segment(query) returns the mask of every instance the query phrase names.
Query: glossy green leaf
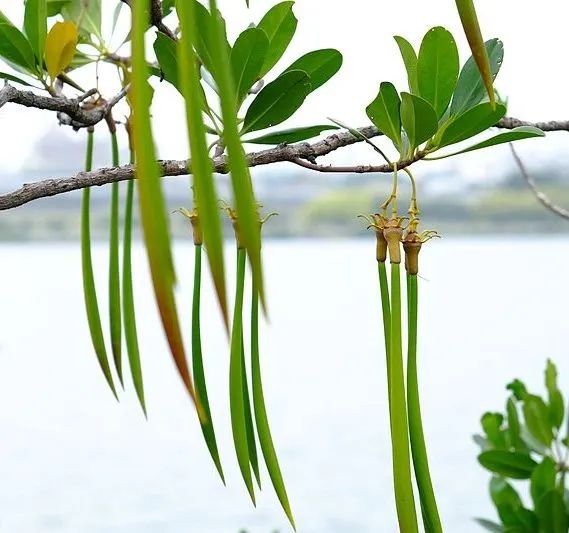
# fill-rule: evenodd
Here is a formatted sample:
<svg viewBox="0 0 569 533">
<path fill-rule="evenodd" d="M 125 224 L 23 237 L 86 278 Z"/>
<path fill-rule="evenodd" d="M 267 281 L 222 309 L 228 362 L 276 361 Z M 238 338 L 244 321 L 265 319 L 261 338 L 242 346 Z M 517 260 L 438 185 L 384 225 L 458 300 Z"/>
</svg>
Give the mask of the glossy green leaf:
<svg viewBox="0 0 569 533">
<path fill-rule="evenodd" d="M 551 490 L 543 496 L 537 509 L 540 525 L 540 531 L 547 533 L 567 533 L 569 526 L 569 514 L 567 510 L 562 496 L 558 490 Z"/>
<path fill-rule="evenodd" d="M 89 328 L 92 342 L 99 365 L 114 396 L 118 399 L 114 384 L 108 360 L 100 317 L 91 252 L 90 213 L 90 188 L 84 188 L 82 195 L 81 218 L 81 251 L 84 297 Z M 88 132 L 88 138 L 85 169 L 87 172 L 92 170 L 93 152 L 93 132 Z"/>
<path fill-rule="evenodd" d="M 4 72 L 0 72 L 0 79 L 4 79 L 5 80 L 14 82 L 23 85 L 30 87 L 35 87 L 34 85 L 18 77 L 8 73 Z"/>
<path fill-rule="evenodd" d="M 124 383 L 122 371 L 122 337 L 120 271 L 119 266 L 119 202 L 120 184 L 117 182 L 111 185 L 110 233 L 109 240 L 109 317 L 111 345 L 115 367 L 121 384 L 124 388 Z M 111 134 L 112 152 L 112 163 L 113 167 L 119 166 L 119 150 L 116 132 Z"/>
<path fill-rule="evenodd" d="M 176 4 L 176 0 L 162 0 L 162 6 L 163 16 L 166 17 L 170 15 L 170 14 L 173 10 Z"/>
<path fill-rule="evenodd" d="M 40 72 L 43 69 L 43 60 L 45 47 L 45 43 L 47 35 L 47 9 L 46 0 L 26 0 L 24 20 L 24 29 L 29 42 L 34 52 Z"/>
<path fill-rule="evenodd" d="M 150 116 L 151 89 L 147 79 L 149 74 L 145 53 L 145 43 L 144 39 L 149 20 L 148 6 L 143 2 L 135 2 L 133 7 L 132 40 L 132 79 L 131 96 L 133 108 L 133 136 L 136 160 L 136 168 L 139 197 L 140 214 L 155 295 L 162 322 L 174 361 L 187 391 L 195 403 L 195 396 L 182 338 L 174 294 L 175 274 L 171 248 L 166 206 L 161 184 L 161 179 L 156 159 Z M 198 414 L 203 421 L 203 412 L 197 403 Z"/>
<path fill-rule="evenodd" d="M 306 72 L 310 78 L 311 92 L 315 91 L 330 79 L 340 70 L 343 60 L 341 53 L 334 49 L 322 49 L 307 53 L 291 64 L 284 72 L 298 70 Z"/>
<path fill-rule="evenodd" d="M 339 129 L 338 127 L 329 125 L 319 125 L 315 126 L 312 126 L 293 128 L 270 133 L 257 137 L 249 139 L 243 139 L 243 142 L 258 144 L 278 145 L 279 144 L 289 144 L 309 139 L 320 135 L 323 131 L 330 130 L 335 130 Z"/>
<path fill-rule="evenodd" d="M 402 100 L 401 107 L 401 122 L 404 129 L 407 134 L 411 151 L 418 147 L 433 136 L 436 132 L 438 127 L 437 116 L 431 105 L 425 100 L 418 96 L 403 92 L 401 95 Z"/>
<path fill-rule="evenodd" d="M 555 484 L 557 471 L 555 462 L 549 457 L 545 457 L 541 463 L 537 466 L 532 474 L 530 484 L 530 492 L 534 503 L 534 507 L 537 509 L 543 496 L 551 490 L 555 489 Z"/>
<path fill-rule="evenodd" d="M 302 104 L 311 90 L 310 78 L 304 71 L 294 70 L 283 74 L 263 88 L 253 101 L 247 111 L 243 126 L 243 133 L 264 129 L 280 124 L 294 114 Z"/>
<path fill-rule="evenodd" d="M 292 10 L 294 3 L 293 1 L 285 1 L 274 6 L 267 12 L 259 23 L 257 27 L 265 32 L 269 40 L 269 45 L 267 55 L 260 73 L 260 78 L 269 72 L 282 56 L 293 38 L 298 22 Z"/>
<path fill-rule="evenodd" d="M 47 16 L 52 17 L 60 14 L 63 9 L 71 0 L 47 0 Z"/>
<path fill-rule="evenodd" d="M 203 436 L 215 466 L 224 484 L 225 480 L 218 449 L 208 396 L 202 352 L 200 311 L 201 289 L 201 277 L 202 245 L 197 243 L 194 247 L 195 252 L 194 273 L 193 301 L 192 306 L 192 364 L 196 393 L 198 399 L 204 411 L 205 416 L 201 424 Z"/>
<path fill-rule="evenodd" d="M 28 72 L 35 72 L 35 56 L 29 41 L 20 30 L 18 30 L 0 11 L 0 57 L 22 68 Z"/>
<path fill-rule="evenodd" d="M 269 46 L 269 42 L 265 32 L 257 28 L 249 28 L 239 35 L 231 51 L 231 55 L 230 59 L 234 83 L 236 91 L 238 105 L 241 105 L 248 92 L 259 79 L 262 67 L 266 57 L 267 51 Z"/>
<path fill-rule="evenodd" d="M 493 86 L 493 81 L 490 63 L 481 32 L 473 0 L 455 0 L 463 28 L 465 33 L 474 58 L 480 72 L 492 106 L 495 104 L 495 98 Z"/>
<path fill-rule="evenodd" d="M 417 74 L 417 67 L 418 59 L 415 51 L 411 43 L 401 36 L 393 36 L 399 48 L 407 73 L 409 89 L 410 93 L 418 95 L 419 94 Z"/>
<path fill-rule="evenodd" d="M 504 532 L 504 528 L 501 525 L 486 519 L 480 518 L 475 518 L 475 522 L 476 522 L 487 531 L 489 531 L 495 533 L 500 533 Z"/>
<path fill-rule="evenodd" d="M 452 121 L 444 131 L 440 140 L 439 147 L 443 147 L 460 142 L 483 132 L 497 123 L 506 114 L 506 107 L 501 104 L 497 104 L 493 110 L 491 103 L 481 103 L 466 112 Z"/>
<path fill-rule="evenodd" d="M 251 318 L 251 345 L 252 379 L 253 401 L 258 438 L 268 473 L 276 493 L 285 513 L 295 530 L 295 523 L 288 497 L 272 437 L 265 403 L 261 372 L 259 349 L 259 323 L 258 292 L 254 286 L 252 291 Z"/>
<path fill-rule="evenodd" d="M 136 394 L 145 416 L 147 416 L 141 361 L 138 340 L 132 276 L 132 259 L 131 255 L 132 241 L 134 191 L 135 183 L 131 179 L 127 184 L 127 189 L 125 203 L 123 251 L 122 303 L 123 309 L 123 317 L 125 340 L 131 375 Z M 131 157 L 131 164 L 133 161 L 133 157 Z"/>
<path fill-rule="evenodd" d="M 195 49 L 199 58 L 207 70 L 211 73 L 214 78 L 217 78 L 215 54 L 216 56 L 216 51 L 215 22 L 218 21 L 221 35 L 219 43 L 223 43 L 224 49 L 230 54 L 231 48 L 227 40 L 225 22 L 218 10 L 216 8 L 217 17 L 213 17 L 210 12 L 202 3 L 197 0 L 191 0 L 193 4 L 193 11 L 199 31 L 194 36 L 194 43 Z"/>
<path fill-rule="evenodd" d="M 229 389 L 231 421 L 234 444 L 240 470 L 251 499 L 255 504 L 255 496 L 250 467 L 250 460 L 245 411 L 244 382 L 242 359 L 243 326 L 242 317 L 246 254 L 244 249 L 238 249 L 237 258 L 236 294 L 234 308 L 233 323 L 231 333 L 230 368 Z"/>
<path fill-rule="evenodd" d="M 178 91 L 182 93 L 179 77 L 179 72 L 177 56 L 177 48 L 176 44 L 171 38 L 160 32 L 158 32 L 153 47 L 164 79 L 173 85 Z"/>
<path fill-rule="evenodd" d="M 88 0 L 86 3 L 85 0 L 71 0 L 61 9 L 65 19 L 75 22 L 82 31 L 96 36 L 101 38 L 101 27 L 102 17 L 101 0 Z"/>
<path fill-rule="evenodd" d="M 479 70 L 472 55 L 467 61 L 461 70 L 451 104 L 450 109 L 450 115 L 459 115 L 482 101 L 484 97 L 487 93 Z M 484 43 L 489 57 L 492 79 L 494 80 L 498 74 L 503 61 L 504 49 L 502 41 L 495 38 Z"/>
<path fill-rule="evenodd" d="M 442 116 L 449 104 L 457 81 L 459 70 L 459 58 L 456 43 L 451 33 L 443 27 L 434 27 L 428 31 L 422 42 L 419 53 L 417 67 L 417 75 L 419 95 L 432 105 L 436 112 L 438 117 Z"/>
<path fill-rule="evenodd" d="M 548 401 L 549 415 L 551 423 L 555 428 L 559 429 L 563 423 L 565 410 L 564 400 L 562 394 L 557 385 L 557 369 L 550 359 L 549 361 L 548 359 L 545 374 L 545 382 L 548 393 Z"/>
<path fill-rule="evenodd" d="M 382 82 L 377 96 L 366 108 L 367 115 L 375 126 L 383 133 L 392 140 L 396 147 L 401 148 L 401 124 L 400 111 L 401 101 L 396 89 L 392 83 L 386 82 Z"/>
<path fill-rule="evenodd" d="M 548 408 L 543 399 L 535 395 L 528 395 L 523 402 L 523 412 L 526 424 L 531 434 L 542 444 L 549 447 L 554 438 L 553 429 L 550 421 Z"/>
<path fill-rule="evenodd" d="M 533 471 L 537 464 L 529 455 L 521 453 L 502 450 L 490 450 L 479 454 L 478 459 L 482 466 L 492 472 L 514 479 L 529 479 Z"/>
<path fill-rule="evenodd" d="M 206 132 L 202 112 L 202 90 L 193 48 L 199 32 L 193 2 L 179 2 L 177 8 L 183 34 L 178 50 L 180 69 L 179 73 L 182 92 L 185 100 L 186 118 L 192 163 L 192 171 L 195 203 L 198 213 L 200 226 L 207 252 L 208 261 L 221 311 L 226 327 L 229 325 L 226 292 L 222 229 L 218 205 L 218 197 L 213 176 L 213 168 L 208 152 Z"/>
<path fill-rule="evenodd" d="M 462 150 L 434 158 L 435 159 L 440 159 L 485 148 L 497 145 L 525 139 L 545 136 L 545 134 L 540 130 L 534 127 L 523 126 L 494 136 L 486 140 L 466 148 Z"/>
</svg>

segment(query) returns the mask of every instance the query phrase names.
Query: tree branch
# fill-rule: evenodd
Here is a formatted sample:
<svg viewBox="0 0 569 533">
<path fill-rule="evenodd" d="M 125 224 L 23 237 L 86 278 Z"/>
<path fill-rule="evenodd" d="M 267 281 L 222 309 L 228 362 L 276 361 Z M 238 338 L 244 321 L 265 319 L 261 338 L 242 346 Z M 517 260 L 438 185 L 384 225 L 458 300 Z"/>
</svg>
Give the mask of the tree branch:
<svg viewBox="0 0 569 533">
<path fill-rule="evenodd" d="M 30 91 L 20 90 L 7 83 L 0 90 L 0 108 L 7 103 L 12 103 L 28 107 L 57 112 L 61 124 L 70 125 L 75 129 L 93 126 L 102 121 L 112 109 L 128 92 L 129 86 L 124 88 L 112 98 L 107 101 L 100 99 L 93 105 L 87 105 L 83 102 L 97 93 L 97 89 L 92 89 L 76 98 L 71 99 L 63 96 L 43 96 Z"/>
<path fill-rule="evenodd" d="M 555 214 L 565 219 L 569 220 L 569 211 L 553 203 L 546 194 L 539 190 L 533 178 L 528 171 L 512 143 L 509 144 L 514 159 L 523 177 L 538 201 L 549 210 Z"/>
<path fill-rule="evenodd" d="M 322 172 L 392 172 L 391 165 L 371 166 L 327 167 L 316 164 L 317 158 L 324 156 L 336 150 L 362 141 L 362 137 L 357 137 L 348 132 L 339 132 L 331 135 L 312 144 L 306 142 L 289 145 L 281 145 L 247 155 L 249 167 L 253 167 L 282 162 L 289 162 Z M 130 165 L 113 168 L 103 168 L 90 172 L 82 172 L 74 176 L 44 180 L 28 184 L 15 191 L 0 196 L 0 210 L 8 210 L 41 198 L 53 196 L 93 186 L 100 186 L 111 183 L 130 180 L 135 178 L 134 168 Z M 499 122 L 495 127 L 509 129 L 522 125 L 538 126 L 545 131 L 569 131 L 569 121 L 558 121 L 534 123 L 507 117 Z M 159 162 L 161 172 L 164 177 L 191 174 L 191 160 L 167 160 Z M 224 174 L 228 172 L 227 159 L 225 155 L 213 158 L 212 162 L 215 173 Z M 382 135 L 374 125 L 357 129 L 363 137 L 370 138 Z M 401 169 L 415 161 L 399 162 Z"/>
</svg>

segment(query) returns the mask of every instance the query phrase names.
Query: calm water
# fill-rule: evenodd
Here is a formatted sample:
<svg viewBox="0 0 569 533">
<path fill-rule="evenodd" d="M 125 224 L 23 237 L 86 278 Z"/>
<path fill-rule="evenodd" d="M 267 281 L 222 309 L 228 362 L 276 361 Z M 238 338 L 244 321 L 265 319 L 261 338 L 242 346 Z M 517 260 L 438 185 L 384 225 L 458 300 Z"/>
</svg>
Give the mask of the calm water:
<svg viewBox="0 0 569 533">
<path fill-rule="evenodd" d="M 252 509 L 241 482 L 232 448 L 228 416 L 227 377 L 228 347 L 210 289 L 204 298 L 203 337 L 212 406 L 229 487 L 220 484 L 204 446 L 193 409 L 184 394 L 166 350 L 147 280 L 146 261 L 140 246 L 136 250 L 136 297 L 150 421 L 143 420 L 130 384 L 118 405 L 105 386 L 91 350 L 83 308 L 78 245 L 0 245 L 0 531 L 12 533 L 236 533 L 241 526 L 251 533 L 289 532 L 265 474 L 266 490 L 260 495 L 258 509 Z M 261 339 L 269 415 L 300 531 L 310 533 L 396 532 L 391 490 L 388 423 L 374 252 L 372 241 L 295 241 L 266 243 L 265 256 L 271 323 L 263 328 Z M 557 361 L 566 390 L 569 378 L 566 335 L 567 322 L 569 239 L 539 239 L 447 239 L 430 244 L 423 254 L 420 306 L 420 349 L 425 425 L 442 512 L 448 532 L 475 533 L 472 516 L 492 516 L 486 489 L 488 477 L 476 464 L 476 448 L 470 438 L 484 409 L 501 409 L 505 396 L 502 386 L 516 375 L 538 388 L 546 357 Z M 179 301 L 188 331 L 192 272 L 192 245 L 176 244 L 176 257 L 180 280 Z M 105 285 L 106 251 L 104 245 L 94 250 L 102 293 Z"/>
</svg>

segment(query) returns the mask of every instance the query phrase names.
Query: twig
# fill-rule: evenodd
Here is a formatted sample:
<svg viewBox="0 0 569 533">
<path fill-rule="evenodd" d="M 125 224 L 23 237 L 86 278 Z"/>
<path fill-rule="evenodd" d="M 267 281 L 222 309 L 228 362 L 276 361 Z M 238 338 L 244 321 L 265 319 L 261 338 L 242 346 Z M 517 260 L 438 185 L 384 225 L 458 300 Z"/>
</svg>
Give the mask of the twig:
<svg viewBox="0 0 569 533">
<path fill-rule="evenodd" d="M 539 190 L 535 181 L 528 171 L 513 145 L 510 143 L 509 145 L 514 159 L 523 177 L 537 199 L 542 205 L 555 214 L 565 219 L 569 219 L 569 211 L 553 203 L 546 194 Z"/>
<path fill-rule="evenodd" d="M 116 95 L 107 101 L 102 100 L 100 105 L 87 107 L 82 105 L 84 101 L 98 92 L 95 88 L 75 98 L 69 98 L 62 96 L 49 96 L 39 95 L 30 91 L 19 90 L 7 83 L 0 91 L 0 108 L 7 103 L 12 103 L 29 107 L 57 112 L 60 123 L 71 126 L 75 129 L 93 126 L 104 119 L 109 112 L 128 92 L 128 86 L 124 88 Z"/>
</svg>

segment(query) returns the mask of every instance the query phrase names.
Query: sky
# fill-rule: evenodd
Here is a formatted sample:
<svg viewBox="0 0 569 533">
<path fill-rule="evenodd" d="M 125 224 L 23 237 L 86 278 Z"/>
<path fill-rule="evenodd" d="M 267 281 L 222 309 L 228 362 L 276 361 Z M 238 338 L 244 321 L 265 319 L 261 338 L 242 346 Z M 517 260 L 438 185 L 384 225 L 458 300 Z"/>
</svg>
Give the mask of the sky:
<svg viewBox="0 0 569 533">
<path fill-rule="evenodd" d="M 431 26 L 442 25 L 452 31 L 458 43 L 462 63 L 470 54 L 452 0 L 400 0 L 393 2 L 378 0 L 352 0 L 346 3 L 335 0 L 297 0 L 294 10 L 299 22 L 294 40 L 279 64 L 282 70 L 303 53 L 320 48 L 336 48 L 342 52 L 344 59 L 343 67 L 333 79 L 309 97 L 299 112 L 284 125 L 293 126 L 326 123 L 327 117 L 333 117 L 351 125 L 360 126 L 369 124 L 364 109 L 375 96 L 381 81 L 393 81 L 400 90 L 406 90 L 406 76 L 393 35 L 403 35 L 418 48 L 422 36 Z M 569 19 L 569 4 L 564 0 L 542 0 L 539 4 L 522 1 L 476 0 L 484 38 L 499 37 L 505 44 L 505 58 L 496 86 L 502 96 L 508 99 L 510 115 L 530 121 L 569 118 L 567 99 L 569 78 L 565 63 L 566 51 L 569 47 L 566 24 Z M 12 174 L 20 169 L 33 169 L 40 163 L 33 153 L 33 144 L 44 136 L 78 136 L 67 128 L 58 128 L 53 113 L 27 109 L 9 103 L 0 110 L 0 166 Z M 153 105 L 154 129 L 160 158 L 185 158 L 188 152 L 182 102 L 177 92 L 164 82 L 156 93 Z M 500 165 L 511 164 L 507 147 L 496 147 L 481 154 L 476 152 L 448 161 L 418 165 L 426 171 L 455 169 L 467 180 L 491 179 Z M 245 0 L 220 0 L 220 6 L 228 23 L 230 41 L 252 22 L 257 22 L 277 0 L 251 0 L 251 10 L 246 9 Z M 545 139 L 522 141 L 520 151 L 530 166 L 560 160 L 562 152 L 569 143 L 563 134 L 554 134 Z M 374 163 L 377 156 L 362 145 L 338 151 L 327 159 L 333 163 Z M 23 16 L 23 2 L 0 0 L 0 8 L 19 25 Z M 101 68 L 99 74 L 101 92 L 108 96 L 116 93 L 117 85 L 108 82 L 111 71 Z M 113 10 L 118 0 L 103 0 L 106 34 L 109 35 Z M 75 76 L 85 87 L 95 86 L 94 71 L 87 69 Z M 124 8 L 117 32 L 119 39 L 128 27 L 128 10 Z M 42 177 L 38 167 L 38 179 Z"/>
</svg>

